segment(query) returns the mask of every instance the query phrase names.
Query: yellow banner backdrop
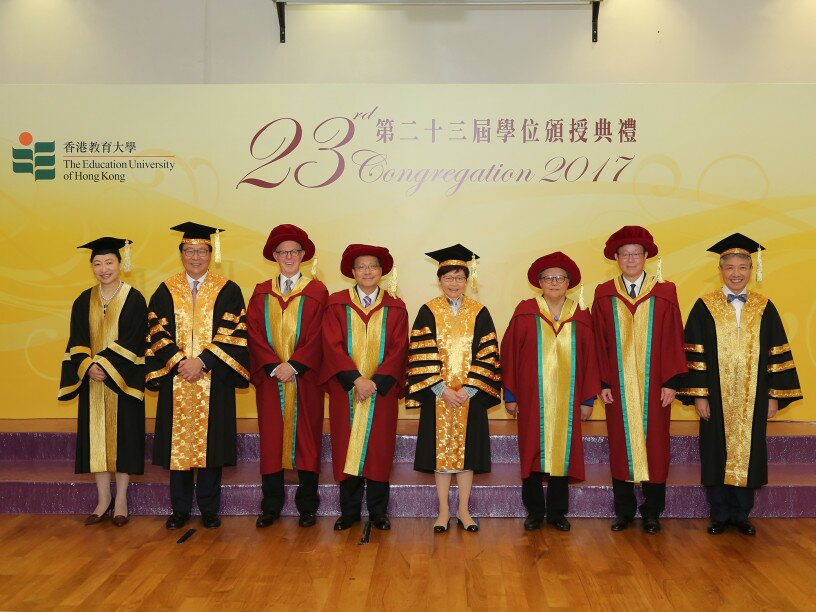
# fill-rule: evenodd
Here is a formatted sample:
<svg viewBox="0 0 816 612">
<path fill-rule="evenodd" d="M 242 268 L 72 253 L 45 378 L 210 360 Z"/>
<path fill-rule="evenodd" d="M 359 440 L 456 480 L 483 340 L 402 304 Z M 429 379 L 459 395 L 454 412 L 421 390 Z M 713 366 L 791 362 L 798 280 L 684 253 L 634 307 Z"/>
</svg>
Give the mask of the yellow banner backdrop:
<svg viewBox="0 0 816 612">
<path fill-rule="evenodd" d="M 3 220 L 0 301 L 3 391 L 0 418 L 68 417 L 76 408 L 56 402 L 59 368 L 66 342 L 71 302 L 94 281 L 86 252 L 75 246 L 105 234 L 133 239 L 134 271 L 123 278 L 149 297 L 162 280 L 181 269 L 173 225 L 191 220 L 228 229 L 222 237 L 224 260 L 218 271 L 239 283 L 248 298 L 255 284 L 278 273 L 260 254 L 270 228 L 280 223 L 295 223 L 307 230 L 317 245 L 320 276 L 333 292 L 350 286 L 339 272 L 339 255 L 349 242 L 367 242 L 389 246 L 398 265 L 400 290 L 413 316 L 421 304 L 438 294 L 434 265 L 422 252 L 461 242 L 480 254 L 478 299 L 488 306 L 501 334 L 517 302 L 535 294 L 525 277 L 530 262 L 545 252 L 562 249 L 581 266 L 588 302 L 596 285 L 617 272 L 601 253 L 606 237 L 625 223 L 649 227 L 662 253 L 664 275 L 677 284 L 684 316 L 698 296 L 720 286 L 716 257 L 705 248 L 736 230 L 764 244 L 765 281 L 758 289 L 772 298 L 783 316 L 807 400 L 780 414 L 781 419 L 816 420 L 816 345 L 816 292 L 812 277 L 816 262 L 816 216 L 813 162 L 816 125 L 809 118 L 816 105 L 816 87 L 809 85 L 529 85 L 1 86 L 0 138 L 7 153 L 0 172 Z M 255 416 L 254 393 L 240 391 L 239 416 Z M 675 419 L 694 418 L 691 410 L 674 405 Z M 156 397 L 148 395 L 148 415 L 154 414 Z"/>
</svg>

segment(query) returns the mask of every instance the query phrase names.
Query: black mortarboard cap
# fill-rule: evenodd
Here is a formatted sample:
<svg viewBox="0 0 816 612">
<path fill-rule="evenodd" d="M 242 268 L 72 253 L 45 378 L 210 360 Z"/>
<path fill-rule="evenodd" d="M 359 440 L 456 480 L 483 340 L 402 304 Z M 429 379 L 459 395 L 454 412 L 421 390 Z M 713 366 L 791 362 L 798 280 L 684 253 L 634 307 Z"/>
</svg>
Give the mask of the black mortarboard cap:
<svg viewBox="0 0 816 612">
<path fill-rule="evenodd" d="M 176 231 L 183 232 L 183 239 L 192 240 L 204 240 L 209 241 L 213 233 L 226 231 L 222 229 L 200 224 L 193 222 L 184 222 L 169 229 Z"/>
<path fill-rule="evenodd" d="M 440 267 L 453 265 L 456 266 L 466 266 L 474 259 L 478 259 L 480 257 L 467 248 L 460 244 L 456 244 L 442 249 L 426 253 L 426 255 L 437 261 Z"/>
<path fill-rule="evenodd" d="M 76 248 L 90 249 L 92 252 L 92 257 L 99 254 L 103 254 L 112 253 L 119 250 L 125 246 L 125 244 L 132 241 L 124 239 L 112 237 L 102 237 L 81 245 Z"/>
<path fill-rule="evenodd" d="M 720 256 L 732 254 L 736 254 L 749 255 L 756 252 L 761 249 L 765 251 L 764 247 L 752 239 L 740 233 L 734 233 L 718 242 L 707 249 L 709 251 L 720 255 Z"/>
</svg>

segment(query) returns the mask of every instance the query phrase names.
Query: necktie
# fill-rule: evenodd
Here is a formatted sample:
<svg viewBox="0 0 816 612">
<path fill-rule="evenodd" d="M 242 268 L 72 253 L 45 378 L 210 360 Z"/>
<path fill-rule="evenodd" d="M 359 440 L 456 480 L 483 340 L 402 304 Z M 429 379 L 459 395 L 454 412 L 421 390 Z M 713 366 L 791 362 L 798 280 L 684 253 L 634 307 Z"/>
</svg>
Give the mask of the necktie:
<svg viewBox="0 0 816 612">
<path fill-rule="evenodd" d="M 198 291 L 198 287 L 201 281 L 195 280 L 191 291 L 192 295 L 192 299 L 193 303 L 195 303 L 197 296 Z"/>
<path fill-rule="evenodd" d="M 733 295 L 735 294 L 730 294 L 728 295 L 727 296 L 727 300 L 729 304 L 733 302 L 734 300 L 738 300 L 744 303 L 746 302 L 747 297 L 745 294 Z"/>
<path fill-rule="evenodd" d="M 293 284 L 291 279 L 287 279 L 285 283 L 284 289 L 283 293 L 285 294 L 283 295 L 288 295 L 291 293 Z"/>
<path fill-rule="evenodd" d="M 633 299 L 637 297 L 637 293 L 635 289 L 636 285 L 637 284 L 633 283 L 630 285 L 629 296 Z"/>
<path fill-rule="evenodd" d="M 371 298 L 367 295 L 365 297 L 364 295 L 363 304 L 365 308 L 371 307 L 370 306 L 372 302 Z"/>
</svg>

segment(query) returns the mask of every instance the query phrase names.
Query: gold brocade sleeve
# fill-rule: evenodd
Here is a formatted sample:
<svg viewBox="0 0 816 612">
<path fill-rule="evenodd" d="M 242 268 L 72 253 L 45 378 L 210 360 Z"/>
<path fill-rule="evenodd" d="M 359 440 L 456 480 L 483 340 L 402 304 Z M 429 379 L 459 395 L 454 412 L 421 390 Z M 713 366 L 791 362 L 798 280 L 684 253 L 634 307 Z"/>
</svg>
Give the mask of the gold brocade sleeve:
<svg viewBox="0 0 816 612">
<path fill-rule="evenodd" d="M 486 308 L 482 308 L 476 318 L 472 351 L 473 355 L 465 384 L 489 395 L 497 401 L 501 398 L 501 375 L 498 339 L 492 319 L 489 312 Z"/>
<path fill-rule="evenodd" d="M 442 364 L 436 337 L 436 325 L 433 315 L 427 306 L 423 305 L 420 309 L 410 334 L 409 351 L 409 362 L 407 371 L 408 383 L 408 396 L 405 403 L 406 408 L 419 408 L 422 402 L 420 395 L 442 380 Z"/>
<path fill-rule="evenodd" d="M 147 368 L 146 383 L 149 388 L 158 389 L 163 379 L 174 374 L 176 366 L 185 356 L 175 341 L 175 327 L 174 306 L 171 294 L 166 285 L 162 283 L 151 297 L 148 307 L 148 322 L 147 349 L 145 353 L 145 361 Z"/>
<path fill-rule="evenodd" d="M 249 355 L 248 348 L 245 304 L 239 287 L 229 280 L 224 286 L 216 301 L 213 319 L 213 335 L 211 341 L 205 345 L 202 351 L 202 358 L 213 368 L 214 374 L 228 381 L 231 386 L 242 388 L 248 386 L 249 376 Z M 213 365 L 213 357 L 216 361 Z"/>
</svg>

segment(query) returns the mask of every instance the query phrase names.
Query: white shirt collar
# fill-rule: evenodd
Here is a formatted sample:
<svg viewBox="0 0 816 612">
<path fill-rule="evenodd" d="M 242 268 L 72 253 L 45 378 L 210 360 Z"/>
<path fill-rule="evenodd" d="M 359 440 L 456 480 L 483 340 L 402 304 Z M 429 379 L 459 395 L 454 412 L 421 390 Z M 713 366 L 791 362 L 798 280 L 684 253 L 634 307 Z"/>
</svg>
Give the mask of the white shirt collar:
<svg viewBox="0 0 816 612">
<path fill-rule="evenodd" d="M 296 285 L 302 275 L 299 270 L 296 274 L 291 277 L 288 277 L 283 274 L 279 274 L 279 287 L 283 289 L 286 280 L 291 280 L 293 287 Z"/>
<path fill-rule="evenodd" d="M 646 272 L 644 271 L 641 275 L 637 281 L 634 281 L 636 295 L 639 295 L 643 284 L 646 278 Z M 622 280 L 625 287 L 627 293 L 629 293 L 631 286 L 633 282 L 628 280 L 622 274 Z"/>
<path fill-rule="evenodd" d="M 356 286 L 357 293 L 361 303 L 364 303 L 364 299 L 367 295 L 371 300 L 372 304 L 375 302 L 380 290 L 379 286 L 376 287 L 374 291 L 370 294 L 366 294 L 357 284 Z"/>
<path fill-rule="evenodd" d="M 208 271 L 198 279 L 193 279 L 189 274 L 185 272 L 186 277 L 188 285 L 192 291 L 195 282 L 198 281 L 200 287 L 202 286 L 206 278 Z"/>
</svg>

